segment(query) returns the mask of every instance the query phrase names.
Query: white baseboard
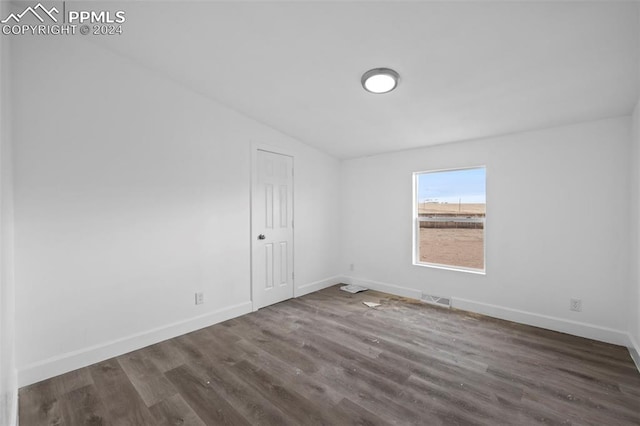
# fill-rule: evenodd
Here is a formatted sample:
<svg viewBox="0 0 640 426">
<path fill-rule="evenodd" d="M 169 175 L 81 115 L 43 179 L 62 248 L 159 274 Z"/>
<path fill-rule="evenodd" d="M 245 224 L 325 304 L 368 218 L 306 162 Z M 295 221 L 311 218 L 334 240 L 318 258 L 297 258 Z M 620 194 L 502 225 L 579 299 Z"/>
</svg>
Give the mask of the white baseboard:
<svg viewBox="0 0 640 426">
<path fill-rule="evenodd" d="M 213 325 L 220 322 L 252 312 L 252 302 L 248 301 L 239 304 L 160 327 L 101 344 L 70 352 L 28 365 L 20 369 L 18 373 L 18 385 L 21 387 L 108 359 L 117 356 L 175 337 Z"/>
<path fill-rule="evenodd" d="M 469 311 L 492 317 L 560 332 L 604 342 L 623 346 L 627 346 L 628 342 L 628 333 L 610 328 L 546 315 L 540 314 L 464 299 L 454 297 L 452 300 L 452 307 L 458 309 Z"/>
<path fill-rule="evenodd" d="M 19 422 L 18 416 L 19 414 L 19 405 L 18 382 L 18 373 L 17 369 L 13 369 L 11 382 L 12 386 L 11 388 L 12 392 L 12 409 L 10 417 L 10 426 L 18 426 Z"/>
<path fill-rule="evenodd" d="M 631 357 L 635 364 L 639 372 L 640 372 L 640 346 L 633 336 L 629 333 L 628 336 L 628 349 L 630 353 Z"/>
<path fill-rule="evenodd" d="M 21 387 L 114 357 L 236 317 L 252 312 L 252 301 L 247 301 L 239 304 L 144 332 L 135 334 L 109 342 L 70 352 L 25 366 L 18 371 L 13 381 Z M 452 307 L 498 318 L 624 346 L 628 347 L 632 358 L 640 372 L 640 347 L 629 333 L 604 327 L 508 308 L 459 298 L 452 298 Z M 341 283 L 359 285 L 372 289 L 404 297 L 419 299 L 422 293 L 418 290 L 386 283 L 347 276 L 336 276 L 304 285 L 295 289 L 295 298 Z M 17 425 L 18 401 L 17 391 L 11 395 L 11 426 Z"/>
<path fill-rule="evenodd" d="M 460 298 L 452 297 L 452 307 L 497 318 L 569 334 L 628 347 L 629 336 L 626 332 L 605 327 L 519 310 Z M 386 283 L 348 276 L 344 276 L 342 281 L 348 284 L 354 284 L 400 296 L 421 299 L 422 292 L 418 290 Z"/>
<path fill-rule="evenodd" d="M 315 292 L 334 285 L 342 283 L 343 276 L 335 276 L 322 280 L 303 285 L 294 289 L 294 297 L 300 297 L 310 293 Z"/>
<path fill-rule="evenodd" d="M 409 288 L 386 283 L 348 276 L 343 276 L 342 280 L 345 284 L 362 286 L 371 289 L 392 294 L 399 296 L 417 299 L 420 299 L 422 295 L 420 291 Z"/>
<path fill-rule="evenodd" d="M 109 342 L 70 352 L 28 365 L 20 369 L 18 377 L 18 383 L 21 387 L 108 359 L 117 356 L 175 337 L 233 318 L 252 312 L 252 302 L 248 301 L 237 305 L 225 308 L 199 316 L 129 336 Z M 296 298 L 340 283 L 343 276 L 335 276 L 326 279 L 303 285 L 294 289 Z"/>
<path fill-rule="evenodd" d="M 18 397 L 17 374 L 17 370 L 13 369 L 9 374 L 9 377 L 7 381 L 7 389 L 3 390 L 0 412 L 0 423 L 5 422 L 7 426 L 18 426 Z"/>
</svg>

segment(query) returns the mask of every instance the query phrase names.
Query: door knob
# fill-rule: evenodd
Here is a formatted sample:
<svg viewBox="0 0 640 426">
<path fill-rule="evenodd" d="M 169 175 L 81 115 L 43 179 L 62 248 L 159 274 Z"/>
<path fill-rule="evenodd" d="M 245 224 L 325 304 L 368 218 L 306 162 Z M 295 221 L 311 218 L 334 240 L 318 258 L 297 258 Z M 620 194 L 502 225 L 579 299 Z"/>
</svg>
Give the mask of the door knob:
<svg viewBox="0 0 640 426">
<path fill-rule="evenodd" d="M 264 240 L 266 238 L 264 234 L 260 234 L 258 237 L 259 240 Z"/>
</svg>

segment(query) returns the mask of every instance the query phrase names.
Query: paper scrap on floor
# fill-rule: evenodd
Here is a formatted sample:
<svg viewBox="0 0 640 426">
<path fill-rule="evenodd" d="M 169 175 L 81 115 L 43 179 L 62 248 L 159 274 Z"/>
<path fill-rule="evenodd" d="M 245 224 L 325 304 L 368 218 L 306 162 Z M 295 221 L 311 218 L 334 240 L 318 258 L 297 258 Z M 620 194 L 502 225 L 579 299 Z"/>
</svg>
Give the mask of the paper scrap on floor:
<svg viewBox="0 0 640 426">
<path fill-rule="evenodd" d="M 339 288 L 342 290 L 351 293 L 356 293 L 368 290 L 366 287 L 364 287 L 356 285 L 346 285 Z"/>
<path fill-rule="evenodd" d="M 382 305 L 380 303 L 370 302 L 362 301 L 364 302 L 362 303 L 371 308 L 374 308 L 380 306 Z"/>
</svg>

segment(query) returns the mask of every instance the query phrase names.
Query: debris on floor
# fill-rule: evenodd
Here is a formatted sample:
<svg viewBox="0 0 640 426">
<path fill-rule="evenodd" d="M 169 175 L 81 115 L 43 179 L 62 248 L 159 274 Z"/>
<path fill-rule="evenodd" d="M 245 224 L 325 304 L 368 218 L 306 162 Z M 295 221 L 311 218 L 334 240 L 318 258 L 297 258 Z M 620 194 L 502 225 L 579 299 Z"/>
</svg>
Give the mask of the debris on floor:
<svg viewBox="0 0 640 426">
<path fill-rule="evenodd" d="M 356 285 L 346 285 L 339 288 L 342 290 L 351 293 L 356 293 L 368 290 L 366 287 L 364 287 Z"/>
<path fill-rule="evenodd" d="M 363 301 L 362 303 L 367 306 L 371 308 L 374 308 L 380 306 L 382 305 L 380 303 L 370 302 Z"/>
</svg>

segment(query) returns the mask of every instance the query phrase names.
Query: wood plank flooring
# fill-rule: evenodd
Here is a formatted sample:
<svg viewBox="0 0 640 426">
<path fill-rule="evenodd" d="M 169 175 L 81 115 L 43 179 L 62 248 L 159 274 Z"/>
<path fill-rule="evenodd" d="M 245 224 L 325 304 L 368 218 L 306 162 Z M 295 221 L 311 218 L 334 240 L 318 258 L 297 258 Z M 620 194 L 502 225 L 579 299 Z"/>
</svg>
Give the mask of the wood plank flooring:
<svg viewBox="0 0 640 426">
<path fill-rule="evenodd" d="M 455 310 L 438 309 L 417 301 L 372 291 L 352 295 L 333 287 L 292 300 L 20 389 L 20 425 L 197 425 L 524 425 L 535 424 L 588 425 L 640 425 L 640 376 L 625 348 Z M 381 302 L 379 308 L 368 308 L 361 301 Z"/>
</svg>

